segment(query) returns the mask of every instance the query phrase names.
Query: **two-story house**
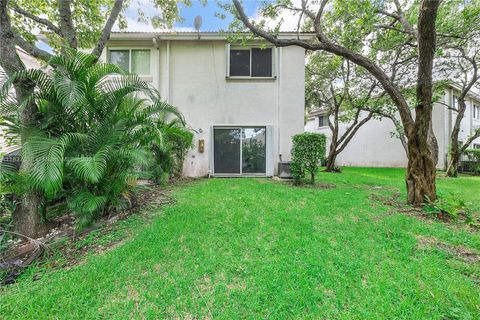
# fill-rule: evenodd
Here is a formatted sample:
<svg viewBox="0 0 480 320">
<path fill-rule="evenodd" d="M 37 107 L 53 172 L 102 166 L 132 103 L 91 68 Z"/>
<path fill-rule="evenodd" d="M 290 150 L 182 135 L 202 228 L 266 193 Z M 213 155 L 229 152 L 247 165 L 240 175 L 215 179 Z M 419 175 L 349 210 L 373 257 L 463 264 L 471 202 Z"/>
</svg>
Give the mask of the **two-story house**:
<svg viewBox="0 0 480 320">
<path fill-rule="evenodd" d="M 337 165 L 344 166 L 389 167 L 406 167 L 408 162 L 405 151 L 400 141 L 395 133 L 396 129 L 391 119 L 372 119 L 362 126 L 347 146 L 337 158 Z M 450 137 L 456 118 L 458 103 L 457 98 L 459 94 L 458 88 L 448 87 L 439 103 L 434 104 L 432 118 L 434 131 L 438 144 L 439 151 L 437 169 L 446 170 L 448 163 L 448 155 L 450 147 Z M 476 130 L 480 127 L 480 95 L 472 93 L 467 96 L 467 108 L 460 127 L 459 142 L 465 141 Z M 323 133 L 327 135 L 327 139 L 332 136 L 325 110 L 319 109 L 308 114 L 305 129 L 307 131 Z M 471 143 L 470 148 L 480 148 L 480 137 Z M 348 128 L 349 123 L 342 123 L 340 127 L 340 135 Z"/>
<path fill-rule="evenodd" d="M 112 34 L 102 57 L 104 61 L 119 65 L 151 82 L 159 91 L 163 98 L 182 112 L 188 124 L 194 131 L 194 148 L 190 150 L 184 164 L 184 174 L 188 176 L 270 176 L 275 175 L 279 160 L 289 160 L 292 136 L 304 131 L 304 90 L 305 50 L 296 46 L 276 48 L 260 40 L 237 45 L 227 42 L 227 35 L 216 32 L 176 32 L 166 33 L 126 32 Z M 279 37 L 292 37 L 291 33 L 280 33 Z M 299 34 L 307 39 L 311 34 Z"/>
</svg>

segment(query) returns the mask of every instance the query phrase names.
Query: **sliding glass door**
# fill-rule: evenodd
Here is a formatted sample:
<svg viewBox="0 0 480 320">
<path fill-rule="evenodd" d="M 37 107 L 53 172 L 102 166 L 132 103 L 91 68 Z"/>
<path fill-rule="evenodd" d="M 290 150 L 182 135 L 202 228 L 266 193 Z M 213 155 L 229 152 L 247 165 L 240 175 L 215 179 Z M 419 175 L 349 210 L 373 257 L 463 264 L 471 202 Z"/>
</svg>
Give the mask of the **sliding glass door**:
<svg viewBox="0 0 480 320">
<path fill-rule="evenodd" d="M 266 175 L 266 127 L 218 127 L 214 129 L 214 174 L 221 175 Z"/>
</svg>

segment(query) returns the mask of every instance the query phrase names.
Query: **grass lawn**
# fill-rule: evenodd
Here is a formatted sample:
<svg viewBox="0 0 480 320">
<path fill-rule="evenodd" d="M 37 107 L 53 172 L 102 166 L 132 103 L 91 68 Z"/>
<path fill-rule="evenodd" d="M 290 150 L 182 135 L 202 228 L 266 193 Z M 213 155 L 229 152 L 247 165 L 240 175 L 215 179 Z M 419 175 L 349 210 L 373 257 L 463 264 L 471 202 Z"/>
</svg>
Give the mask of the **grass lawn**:
<svg viewBox="0 0 480 320">
<path fill-rule="evenodd" d="M 267 179 L 217 179 L 203 180 L 175 189 L 177 204 L 163 209 L 151 224 L 138 226 L 138 233 L 131 236 L 120 246 L 102 255 L 90 255 L 84 263 L 70 269 L 46 272 L 36 281 L 32 281 L 33 270 L 24 275 L 18 283 L 0 290 L 0 319 L 64 319 L 193 318 L 357 319 L 480 319 L 480 263 L 468 263 L 437 246 L 419 245 L 419 239 L 435 239 L 446 244 L 480 251 L 480 233 L 434 221 L 425 221 L 401 213 L 387 214 L 392 209 L 368 199 L 371 193 L 389 195 L 397 189 L 404 195 L 403 170 L 393 169 L 345 168 L 342 174 L 320 173 L 319 182 L 335 183 L 336 187 L 331 189 L 293 187 Z M 467 200 L 480 202 L 480 178 L 464 177 L 454 180 L 438 179 L 439 193 L 458 192 Z"/>
</svg>

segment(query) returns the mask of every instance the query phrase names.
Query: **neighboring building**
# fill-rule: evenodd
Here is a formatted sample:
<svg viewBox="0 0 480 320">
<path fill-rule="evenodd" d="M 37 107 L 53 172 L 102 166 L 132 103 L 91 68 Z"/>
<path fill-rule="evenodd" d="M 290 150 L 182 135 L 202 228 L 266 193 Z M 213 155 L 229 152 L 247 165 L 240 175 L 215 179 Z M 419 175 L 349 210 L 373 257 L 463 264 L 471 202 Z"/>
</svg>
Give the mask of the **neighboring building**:
<svg viewBox="0 0 480 320">
<path fill-rule="evenodd" d="M 246 46 L 229 44 L 225 35 L 214 32 L 142 33 L 128 32 L 124 33 L 113 33 L 102 56 L 102 60 L 116 64 L 140 75 L 158 89 L 164 99 L 181 111 L 194 131 L 194 149 L 190 150 L 184 164 L 184 174 L 188 176 L 203 176 L 207 175 L 224 176 L 250 175 L 271 176 L 277 172 L 278 161 L 290 159 L 291 136 L 304 131 L 304 94 L 305 50 L 299 47 L 275 48 L 262 41 L 248 42 Z M 280 33 L 279 37 L 291 37 L 294 33 Z M 310 34 L 301 34 L 301 38 L 310 38 Z"/>
<path fill-rule="evenodd" d="M 360 128 L 348 145 L 339 155 L 337 159 L 337 165 L 342 166 L 391 167 L 407 167 L 407 159 L 405 151 L 400 141 L 395 135 L 395 127 L 390 119 L 384 118 L 380 120 L 372 119 Z M 433 129 L 438 142 L 439 152 L 439 161 L 436 168 L 446 170 L 448 163 L 448 156 L 450 141 L 450 136 L 456 117 L 456 112 L 445 105 L 457 108 L 458 89 L 452 87 L 447 89 L 440 103 L 436 103 L 433 108 Z M 465 141 L 480 125 L 480 95 L 470 94 L 467 98 L 467 108 L 461 124 L 461 129 L 459 135 L 459 141 Z M 326 134 L 328 139 L 332 136 L 324 110 L 317 110 L 308 114 L 305 131 L 318 132 Z M 480 138 L 472 142 L 471 148 L 480 148 Z M 341 134 L 345 131 L 349 124 L 341 124 Z"/>
</svg>

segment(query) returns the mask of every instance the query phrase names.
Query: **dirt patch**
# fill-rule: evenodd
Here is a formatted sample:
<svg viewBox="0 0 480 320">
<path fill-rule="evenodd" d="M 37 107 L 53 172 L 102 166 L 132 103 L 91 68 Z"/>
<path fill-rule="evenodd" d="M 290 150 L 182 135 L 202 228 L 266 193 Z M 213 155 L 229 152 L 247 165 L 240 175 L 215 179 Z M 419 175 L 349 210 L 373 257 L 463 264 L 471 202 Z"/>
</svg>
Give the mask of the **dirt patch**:
<svg viewBox="0 0 480 320">
<path fill-rule="evenodd" d="M 445 252 L 465 262 L 470 263 L 476 263 L 480 261 L 480 253 L 476 252 L 469 248 L 462 246 L 456 246 L 445 243 L 438 240 L 437 238 L 433 237 L 417 236 L 417 245 L 418 249 L 436 248 Z"/>
<path fill-rule="evenodd" d="M 20 242 L 16 242 L 0 259 L 0 266 L 3 271 L 2 285 L 14 283 L 16 278 L 36 259 L 37 264 L 45 269 L 58 268 L 69 268 L 83 262 L 86 255 L 91 253 L 98 254 L 102 253 L 120 245 L 128 234 L 128 231 L 123 231 L 116 236 L 114 234 L 120 227 L 118 222 L 126 219 L 133 214 L 139 214 L 143 220 L 148 221 L 152 218 L 150 212 L 165 205 L 174 203 L 174 199 L 170 196 L 171 190 L 155 185 L 145 185 L 137 194 L 130 208 L 119 212 L 113 212 L 98 221 L 90 227 L 79 232 L 75 231 L 75 219 L 73 215 L 65 215 L 55 220 L 55 227 L 44 237 L 37 239 L 24 239 Z M 37 274 L 33 279 L 37 279 L 41 276 Z M 186 183 L 184 180 L 179 183 Z"/>
</svg>

